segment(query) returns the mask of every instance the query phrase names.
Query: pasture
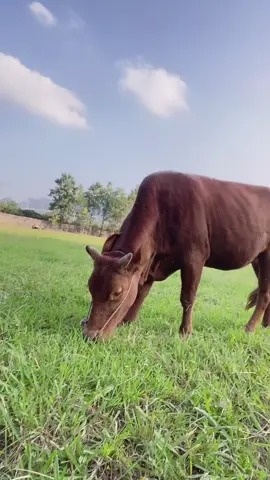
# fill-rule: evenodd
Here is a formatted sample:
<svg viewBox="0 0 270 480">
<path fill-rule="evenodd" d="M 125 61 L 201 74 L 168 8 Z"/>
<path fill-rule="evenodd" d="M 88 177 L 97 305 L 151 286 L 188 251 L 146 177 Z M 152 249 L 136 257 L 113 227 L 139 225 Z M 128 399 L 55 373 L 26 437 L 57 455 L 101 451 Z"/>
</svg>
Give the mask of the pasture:
<svg viewBox="0 0 270 480">
<path fill-rule="evenodd" d="M 3 226 L 0 235 L 0 367 L 0 479 L 102 480 L 161 479 L 167 480 L 196 479 L 243 479 L 268 480 L 270 470 L 270 332 L 258 327 L 256 334 L 246 335 L 242 329 L 251 313 L 244 311 L 247 295 L 257 285 L 251 268 L 229 273 L 205 270 L 195 306 L 193 337 L 181 342 L 178 337 L 180 318 L 179 289 L 180 284 L 179 273 L 154 286 L 141 311 L 139 319 L 132 325 L 120 328 L 108 343 L 87 344 L 81 338 L 80 319 L 86 315 L 89 305 L 87 281 L 92 265 L 85 251 L 86 242 L 98 247 L 100 240 L 76 235 L 18 229 Z"/>
</svg>

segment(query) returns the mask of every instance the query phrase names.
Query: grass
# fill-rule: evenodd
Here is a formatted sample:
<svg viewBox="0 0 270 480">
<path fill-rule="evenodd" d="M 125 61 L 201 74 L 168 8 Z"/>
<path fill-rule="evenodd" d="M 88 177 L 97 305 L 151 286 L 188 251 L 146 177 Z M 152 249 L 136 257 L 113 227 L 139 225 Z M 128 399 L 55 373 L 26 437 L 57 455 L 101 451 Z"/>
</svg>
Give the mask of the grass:
<svg viewBox="0 0 270 480">
<path fill-rule="evenodd" d="M 188 479 L 269 479 L 270 463 L 270 332 L 259 328 L 254 335 L 244 334 L 243 327 L 249 316 L 244 310 L 247 295 L 256 283 L 250 268 L 230 273 L 205 270 L 201 284 L 195 310 L 193 338 L 184 342 L 178 339 L 179 318 L 179 274 L 154 286 L 141 311 L 140 318 L 132 325 L 121 328 L 107 344 L 85 344 L 81 338 L 80 319 L 87 313 L 89 298 L 86 286 L 92 265 L 83 247 L 90 240 L 80 236 L 39 231 L 28 231 L 4 228 L 0 235 L 0 479 L 106 480 L 153 479 L 175 480 Z M 99 240 L 90 239 L 97 247 Z"/>
</svg>

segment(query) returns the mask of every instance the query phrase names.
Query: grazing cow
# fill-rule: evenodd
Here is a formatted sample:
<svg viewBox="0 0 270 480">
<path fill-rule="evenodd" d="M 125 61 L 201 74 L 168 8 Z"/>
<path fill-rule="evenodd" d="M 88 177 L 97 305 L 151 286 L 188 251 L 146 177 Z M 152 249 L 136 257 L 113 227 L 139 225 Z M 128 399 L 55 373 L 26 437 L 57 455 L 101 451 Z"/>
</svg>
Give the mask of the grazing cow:
<svg viewBox="0 0 270 480">
<path fill-rule="evenodd" d="M 192 309 L 204 266 L 221 270 L 230 270 L 239 269 L 251 263 L 258 278 L 258 288 L 250 294 L 247 307 L 255 306 L 255 310 L 245 328 L 247 332 L 253 332 L 263 316 L 263 327 L 270 326 L 270 188 L 223 181 L 205 177 L 174 172 L 157 172 L 146 177 L 141 184 L 133 207 L 123 223 L 119 233 L 111 235 L 105 242 L 101 254 L 89 246 L 85 248 L 94 261 L 94 269 L 89 279 L 89 288 L 92 298 L 92 305 L 87 316 L 82 322 L 84 337 L 88 339 L 107 338 L 117 326 L 134 320 L 154 281 L 161 281 L 180 269 L 182 283 L 180 299 L 183 311 L 179 334 L 183 335 L 192 333 Z"/>
</svg>

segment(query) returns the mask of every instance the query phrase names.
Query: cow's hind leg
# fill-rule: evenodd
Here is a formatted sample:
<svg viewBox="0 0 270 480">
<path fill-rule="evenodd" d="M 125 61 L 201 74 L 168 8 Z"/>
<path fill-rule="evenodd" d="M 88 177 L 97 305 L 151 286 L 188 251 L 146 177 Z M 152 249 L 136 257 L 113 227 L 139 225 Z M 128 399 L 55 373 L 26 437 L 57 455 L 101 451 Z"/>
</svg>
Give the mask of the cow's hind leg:
<svg viewBox="0 0 270 480">
<path fill-rule="evenodd" d="M 258 265 L 254 264 L 253 267 L 255 272 L 258 277 L 258 282 L 259 284 L 256 296 L 256 304 L 255 309 L 250 319 L 245 328 L 247 332 L 253 332 L 263 316 L 263 325 L 268 326 L 267 322 L 269 321 L 270 309 L 269 311 L 270 295 L 270 251 L 266 251 L 259 255 L 258 260 Z"/>
<path fill-rule="evenodd" d="M 182 282 L 181 295 L 180 299 L 183 310 L 182 323 L 181 323 L 179 332 L 181 336 L 188 335 L 192 333 L 192 314 L 193 306 L 195 301 L 197 290 L 199 285 L 204 264 L 200 259 L 193 260 L 193 261 L 185 264 L 181 269 L 181 278 Z"/>
<path fill-rule="evenodd" d="M 255 290 L 251 292 L 248 298 L 248 300 L 246 308 L 247 310 L 255 306 L 257 301 L 259 288 L 256 288 Z M 270 304 L 269 304 L 265 311 L 264 315 L 263 316 L 262 326 L 266 328 L 270 326 Z M 252 266 L 257 277 L 259 280 L 259 266 L 257 258 L 252 264 Z"/>
<path fill-rule="evenodd" d="M 270 327 L 270 306 L 269 304 L 263 316 L 262 326 L 265 328 Z"/>
</svg>

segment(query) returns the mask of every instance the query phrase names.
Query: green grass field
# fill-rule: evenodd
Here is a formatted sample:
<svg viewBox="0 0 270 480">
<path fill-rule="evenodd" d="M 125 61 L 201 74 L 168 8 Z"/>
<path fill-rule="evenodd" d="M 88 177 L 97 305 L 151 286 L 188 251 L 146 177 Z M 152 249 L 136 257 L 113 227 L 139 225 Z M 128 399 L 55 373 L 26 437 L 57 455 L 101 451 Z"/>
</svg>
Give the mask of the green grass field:
<svg viewBox="0 0 270 480">
<path fill-rule="evenodd" d="M 91 239 L 76 235 L 1 228 L 0 241 L 0 479 L 89 479 L 107 480 L 152 479 L 176 480 L 187 479 L 270 479 L 270 332 L 259 327 L 255 334 L 248 335 L 243 332 L 243 327 L 250 314 L 244 311 L 247 294 L 257 284 L 250 268 L 230 273 L 205 270 L 197 299 L 194 318 L 194 335 L 187 341 L 180 341 L 178 337 L 180 318 L 179 290 L 180 286 L 179 273 L 154 287 L 141 311 L 140 318 L 132 325 L 120 328 L 108 343 L 87 344 L 82 340 L 80 321 L 90 307 L 87 280 L 92 267 L 84 247 Z M 92 239 L 92 244 L 98 245 L 98 239 Z"/>
</svg>

